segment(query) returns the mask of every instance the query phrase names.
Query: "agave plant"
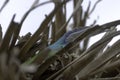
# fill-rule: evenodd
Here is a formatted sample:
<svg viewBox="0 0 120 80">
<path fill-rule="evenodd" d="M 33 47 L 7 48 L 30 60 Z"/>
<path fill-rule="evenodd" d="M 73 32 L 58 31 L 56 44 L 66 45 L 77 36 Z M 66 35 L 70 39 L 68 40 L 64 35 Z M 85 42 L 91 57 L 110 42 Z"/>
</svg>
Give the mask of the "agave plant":
<svg viewBox="0 0 120 80">
<path fill-rule="evenodd" d="M 92 9 L 90 9 L 91 5 L 91 2 L 89 2 L 88 7 L 86 11 L 84 11 L 81 4 L 82 4 L 83 0 L 73 0 L 74 5 L 74 9 L 72 14 L 71 15 L 67 21 L 66 16 L 66 5 L 71 1 L 69 0 L 53 0 L 38 4 L 39 0 L 35 0 L 35 1 L 32 6 L 25 14 L 22 19 L 20 23 L 15 22 L 14 19 L 16 15 L 14 15 L 8 28 L 3 38 L 2 35 L 2 25 L 0 28 L 0 80 L 118 80 L 120 79 L 120 75 L 119 71 L 120 63 L 119 57 L 120 49 L 120 40 L 116 41 L 112 46 L 108 46 L 109 42 L 116 36 L 120 34 L 120 30 L 119 32 L 116 27 L 120 24 L 120 20 L 115 21 L 103 24 L 104 25 L 96 25 L 96 19 L 90 26 L 86 26 L 87 22 L 87 20 L 94 10 L 96 6 L 100 1 L 100 0 L 97 1 L 94 5 Z M 19 35 L 22 25 L 25 20 L 31 11 L 32 11 L 38 7 L 50 3 L 54 3 L 55 7 L 52 12 L 48 15 L 46 17 L 41 24 L 34 34 L 31 34 L 29 31 L 26 35 L 22 36 Z M 103 37 L 95 43 L 89 47 L 88 46 L 90 38 L 103 32 L 105 33 Z M 73 27 L 71 31 L 66 31 L 66 27 L 70 27 L 69 23 L 72 18 L 73 20 L 72 27 Z M 9 1 L 7 0 L 6 0 L 2 7 L 1 6 L 0 12 L 2 11 Z M 78 46 L 82 42 L 82 46 Z M 51 34 L 49 37 L 49 32 L 51 32 Z"/>
</svg>

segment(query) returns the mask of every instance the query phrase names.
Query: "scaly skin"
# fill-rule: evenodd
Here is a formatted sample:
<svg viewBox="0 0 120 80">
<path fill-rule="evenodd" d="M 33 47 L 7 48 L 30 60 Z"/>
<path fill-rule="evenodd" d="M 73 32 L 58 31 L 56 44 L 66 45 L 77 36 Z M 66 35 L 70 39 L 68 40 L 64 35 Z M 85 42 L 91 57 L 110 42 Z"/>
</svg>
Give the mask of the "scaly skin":
<svg viewBox="0 0 120 80">
<path fill-rule="evenodd" d="M 69 31 L 63 35 L 60 39 L 51 45 L 49 46 L 41 52 L 40 52 L 36 55 L 27 61 L 26 60 L 25 64 L 29 64 L 33 63 L 36 64 L 40 64 L 47 59 L 52 57 L 52 56 L 56 55 L 56 53 L 63 49 L 63 47 L 64 49 L 66 45 L 67 46 L 71 41 L 75 41 L 73 40 L 75 39 L 82 33 L 88 29 L 90 28 L 88 27 L 80 27 L 82 28 L 75 29 L 71 31 Z"/>
</svg>

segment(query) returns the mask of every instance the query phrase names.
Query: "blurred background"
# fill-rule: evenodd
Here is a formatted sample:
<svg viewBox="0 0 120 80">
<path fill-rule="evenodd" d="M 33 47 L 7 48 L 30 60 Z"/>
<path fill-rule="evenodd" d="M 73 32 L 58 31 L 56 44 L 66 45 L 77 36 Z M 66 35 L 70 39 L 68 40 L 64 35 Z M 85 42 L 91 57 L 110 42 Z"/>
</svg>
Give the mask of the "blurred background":
<svg viewBox="0 0 120 80">
<path fill-rule="evenodd" d="M 98 22 L 95 24 L 100 24 L 100 25 L 111 21 L 118 20 L 120 19 L 120 9 L 119 11 L 120 4 L 119 6 L 120 0 L 102 0 L 96 7 L 94 11 L 89 18 L 87 22 L 87 26 L 88 25 L 92 24 L 95 19 Z M 16 14 L 15 20 L 16 22 L 20 22 L 20 21 L 25 13 L 31 6 L 34 1 L 35 0 L 10 0 L 10 1 L 1 13 L 0 16 L 0 24 L 2 25 L 3 33 L 4 34 L 10 22 L 13 15 L 14 14 Z M 22 26 L 22 28 L 20 34 L 20 35 L 24 35 L 28 32 L 34 33 L 37 29 L 45 17 L 45 15 L 49 14 L 53 9 L 54 8 L 54 4 L 50 3 L 45 5 L 44 5 L 32 11 L 27 18 Z M 70 1 L 67 5 L 67 9 L 68 13 L 67 12 L 67 17 L 68 19 L 71 14 L 73 10 L 73 3 L 71 2 Z M 86 10 L 87 7 L 89 3 L 89 1 L 91 1 L 91 6 L 93 6 L 97 0 L 88 0 L 84 0 L 82 4 L 83 8 Z M 101 35 L 95 36 L 95 38 L 91 38 L 91 44 L 95 42 L 96 41 L 98 41 L 95 39 L 100 39 L 103 34 L 99 34 Z M 116 40 L 120 39 L 120 37 L 116 37 L 112 42 L 112 43 L 109 44 L 111 44 L 116 41 Z M 0 3 L 0 7 L 1 7 L 5 0 L 1 0 Z M 39 3 L 45 2 L 49 0 L 39 0 Z M 119 27 L 118 25 L 118 29 L 120 29 Z M 72 20 L 71 21 L 72 23 Z"/>
<path fill-rule="evenodd" d="M 119 7 L 120 0 L 72 0 L 67 4 L 65 2 L 69 0 L 10 0 L 1 0 L 0 3 L 0 80 L 40 80 L 38 79 L 45 80 L 84 80 L 107 80 L 116 80 L 116 79 L 120 80 L 120 36 L 116 35 L 120 35 L 120 26 L 116 26 L 120 24 L 119 11 Z M 74 30 L 67 33 L 66 32 L 70 30 Z M 99 24 L 101 26 L 95 26 Z M 86 26 L 91 28 L 85 28 Z M 81 32 L 81 28 L 84 30 Z M 77 30 L 74 28 L 79 28 Z"/>
</svg>

